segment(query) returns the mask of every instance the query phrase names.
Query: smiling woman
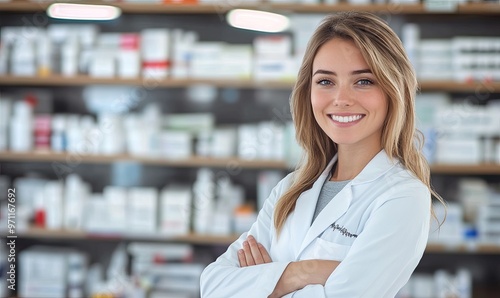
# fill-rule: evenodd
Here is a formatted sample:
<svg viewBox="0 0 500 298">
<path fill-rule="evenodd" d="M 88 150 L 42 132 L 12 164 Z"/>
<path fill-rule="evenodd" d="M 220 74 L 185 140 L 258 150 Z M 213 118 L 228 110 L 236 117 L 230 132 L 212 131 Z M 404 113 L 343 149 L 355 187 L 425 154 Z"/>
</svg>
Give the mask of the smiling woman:
<svg viewBox="0 0 500 298">
<path fill-rule="evenodd" d="M 415 127 L 414 100 L 417 88 L 415 73 L 396 34 L 385 22 L 370 13 L 350 12 L 328 16 L 315 31 L 308 45 L 291 98 L 292 113 L 299 143 L 305 150 L 304 163 L 276 186 L 264 205 L 254 225 L 228 248 L 226 252 L 204 270 L 201 279 L 201 297 L 394 297 L 407 281 L 421 259 L 426 245 L 431 217 L 431 193 L 440 199 L 430 186 L 429 168 L 421 152 L 419 133 Z"/>
<path fill-rule="evenodd" d="M 388 101 L 382 88 L 353 41 L 337 38 L 333 38 L 320 47 L 313 62 L 313 72 L 311 90 L 311 102 L 314 116 L 319 126 L 338 147 L 339 156 L 344 156 L 351 160 L 351 155 L 364 156 L 374 156 L 382 149 L 381 142 L 382 131 L 388 108 Z M 338 161 L 338 166 L 345 166 L 349 165 L 349 169 L 353 169 L 353 162 L 345 163 Z M 347 180 L 355 177 L 341 177 L 340 180 Z M 346 174 L 348 169 L 339 172 Z M 335 173 L 340 171 L 337 165 Z M 360 169 L 355 170 L 350 172 L 359 172 Z"/>
</svg>

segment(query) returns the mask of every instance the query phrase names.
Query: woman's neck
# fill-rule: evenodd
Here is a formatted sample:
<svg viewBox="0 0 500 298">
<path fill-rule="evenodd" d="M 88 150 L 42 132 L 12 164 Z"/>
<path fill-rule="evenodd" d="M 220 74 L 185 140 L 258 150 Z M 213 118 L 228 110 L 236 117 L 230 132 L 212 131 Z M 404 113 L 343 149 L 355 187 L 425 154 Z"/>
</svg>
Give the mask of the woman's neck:
<svg viewBox="0 0 500 298">
<path fill-rule="evenodd" d="M 381 148 L 359 147 L 355 148 L 344 146 L 338 146 L 338 158 L 331 177 L 330 181 L 338 181 L 351 180 L 357 176 L 364 168 L 381 150 Z"/>
</svg>

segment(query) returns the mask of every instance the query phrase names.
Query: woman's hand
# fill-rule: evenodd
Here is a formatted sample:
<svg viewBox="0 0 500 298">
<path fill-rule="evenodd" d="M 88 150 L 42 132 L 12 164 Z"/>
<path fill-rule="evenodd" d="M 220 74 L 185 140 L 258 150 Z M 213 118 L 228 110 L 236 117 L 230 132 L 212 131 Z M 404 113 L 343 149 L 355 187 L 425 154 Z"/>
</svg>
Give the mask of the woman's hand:
<svg viewBox="0 0 500 298">
<path fill-rule="evenodd" d="M 340 263 L 337 261 L 312 259 L 314 260 L 306 260 L 291 262 L 286 268 L 269 298 L 281 297 L 287 294 L 301 289 L 310 284 L 320 284 L 324 286 L 328 278 Z M 249 235 L 243 243 L 243 248 L 238 251 L 238 256 L 240 267 L 245 267 L 273 262 L 267 251 L 262 244 L 258 243 L 253 236 Z"/>
<path fill-rule="evenodd" d="M 243 248 L 238 251 L 238 256 L 240 267 L 244 267 L 273 262 L 271 258 L 267 251 L 262 244 L 258 243 L 253 236 L 249 235 L 246 241 L 243 242 Z"/>
<path fill-rule="evenodd" d="M 278 282 L 273 292 L 267 298 L 277 298 L 301 289 L 310 284 L 318 284 L 325 286 L 327 280 L 332 273 L 340 263 L 339 261 L 311 259 L 313 260 L 303 260 L 289 263 Z"/>
</svg>

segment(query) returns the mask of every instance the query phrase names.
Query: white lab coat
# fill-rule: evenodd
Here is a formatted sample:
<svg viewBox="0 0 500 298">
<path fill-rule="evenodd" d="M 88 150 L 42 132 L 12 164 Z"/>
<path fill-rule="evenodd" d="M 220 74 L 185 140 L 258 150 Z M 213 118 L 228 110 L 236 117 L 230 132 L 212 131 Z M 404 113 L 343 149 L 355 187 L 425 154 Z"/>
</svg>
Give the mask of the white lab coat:
<svg viewBox="0 0 500 298">
<path fill-rule="evenodd" d="M 425 249 L 429 231 L 431 199 L 428 189 L 396 160 L 390 160 L 383 149 L 368 164 L 361 173 L 345 186 L 320 213 L 311 225 L 312 218 L 320 191 L 336 159 L 334 158 L 311 188 L 300 195 L 294 211 L 288 217 L 278 239 L 274 225 L 274 208 L 277 201 L 290 186 L 293 178 L 293 172 L 284 178 L 273 190 L 250 230 L 229 246 L 228 250 L 204 270 L 201 277 L 201 298 L 251 297 L 256 298 L 267 297 L 273 290 L 289 262 L 308 259 L 327 259 L 341 262 L 328 279 L 325 286 L 314 284 L 284 296 L 291 297 L 320 298 L 324 297 L 339 298 L 355 298 L 359 297 L 380 298 L 394 297 L 398 291 L 407 281 L 419 262 Z M 265 264 L 240 268 L 237 253 L 249 233 L 269 251 L 273 262 Z"/>
</svg>

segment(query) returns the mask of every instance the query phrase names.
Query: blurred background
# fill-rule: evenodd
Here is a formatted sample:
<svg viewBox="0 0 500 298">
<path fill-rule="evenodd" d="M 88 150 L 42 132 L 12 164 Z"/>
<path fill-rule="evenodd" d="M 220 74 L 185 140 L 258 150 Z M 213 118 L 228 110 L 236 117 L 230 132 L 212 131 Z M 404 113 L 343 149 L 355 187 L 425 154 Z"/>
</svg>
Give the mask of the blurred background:
<svg viewBox="0 0 500 298">
<path fill-rule="evenodd" d="M 426 137 L 425 154 L 431 166 L 433 185 L 448 203 L 447 219 L 438 231 L 434 224 L 426 252 L 411 280 L 399 293 L 398 298 L 500 297 L 500 5 L 499 1 L 433 0 L 281 0 L 269 1 L 153 0 L 91 1 L 97 6 L 74 6 L 88 1 L 66 3 L 46 1 L 0 1 L 0 229 L 0 297 L 199 298 L 199 275 L 205 266 L 216 259 L 237 236 L 249 228 L 270 191 L 301 159 L 301 151 L 295 141 L 288 100 L 309 36 L 326 13 L 349 10 L 372 11 L 385 19 L 401 38 L 419 77 L 420 89 L 416 102 L 420 129 Z M 436 214 L 442 221 L 445 210 L 436 204 Z"/>
</svg>

